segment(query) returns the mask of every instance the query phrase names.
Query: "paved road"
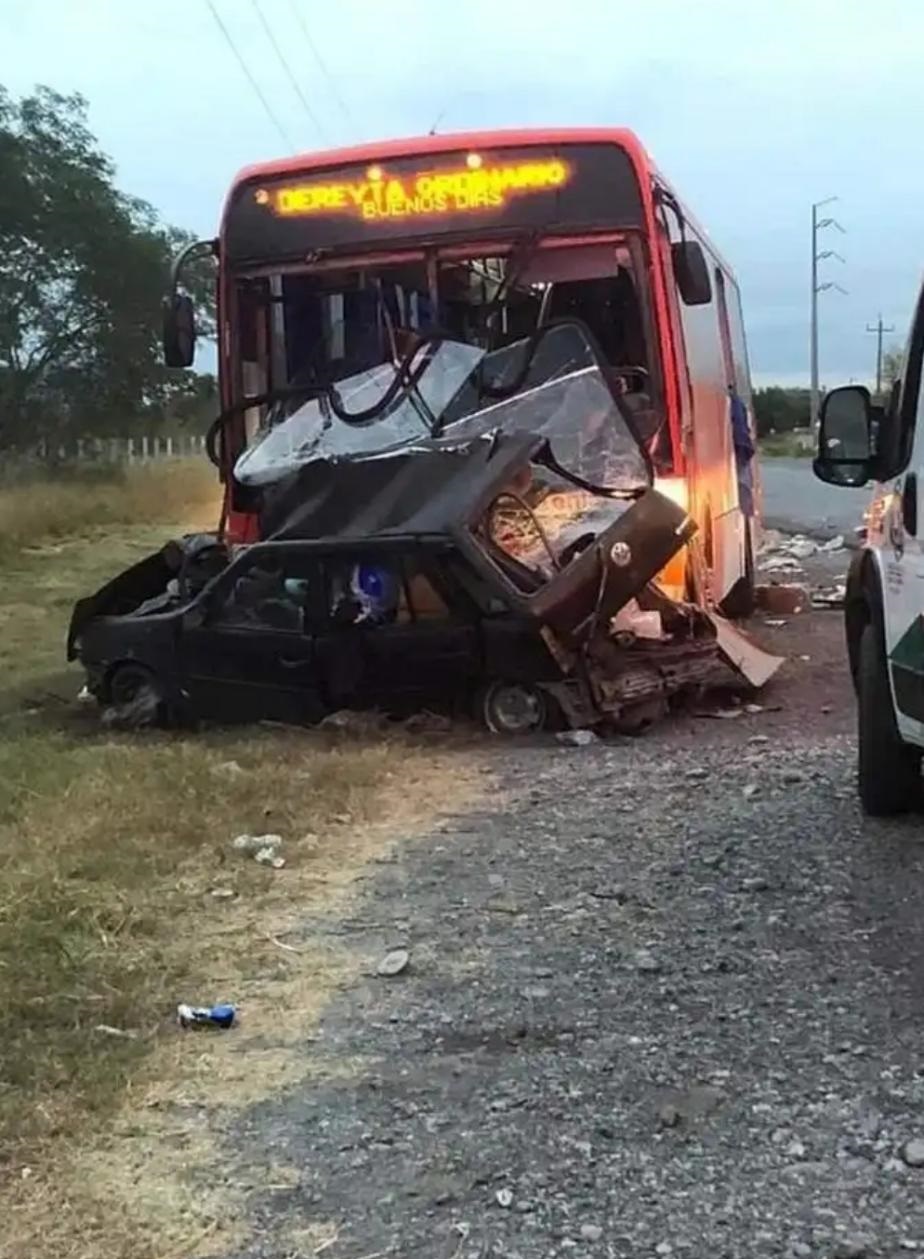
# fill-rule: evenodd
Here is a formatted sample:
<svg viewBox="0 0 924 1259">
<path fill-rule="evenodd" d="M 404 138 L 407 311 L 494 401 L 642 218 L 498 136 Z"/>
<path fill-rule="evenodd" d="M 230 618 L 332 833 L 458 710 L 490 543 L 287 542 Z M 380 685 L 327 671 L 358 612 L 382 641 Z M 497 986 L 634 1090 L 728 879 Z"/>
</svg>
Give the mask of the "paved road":
<svg viewBox="0 0 924 1259">
<path fill-rule="evenodd" d="M 761 464 L 764 492 L 764 520 L 769 527 L 788 529 L 828 536 L 840 533 L 848 534 L 860 521 L 861 515 L 871 496 L 870 488 L 855 490 L 834 487 L 817 480 L 812 473 L 811 459 L 765 458 Z"/>
<path fill-rule="evenodd" d="M 569 749 L 539 742 L 514 750 L 491 744 L 492 798 L 378 870 L 343 930 L 371 975 L 385 948 L 408 946 L 412 966 L 396 980 L 364 979 L 334 998 L 305 1054 L 311 1083 L 252 1109 L 216 1138 L 244 1179 L 278 1162 L 297 1169 L 297 1183 L 253 1194 L 252 1238 L 233 1251 L 234 1259 L 289 1259 L 293 1235 L 313 1221 L 338 1227 L 327 1259 L 658 1259 L 889 1259 L 924 1250 L 924 1173 L 904 1143 L 924 1135 L 924 1089 L 920 1045 L 924 1006 L 924 855 L 918 822 L 864 822 L 853 790 L 853 705 L 843 666 L 839 614 L 815 612 L 761 632 L 792 661 L 765 701 L 780 707 L 730 721 L 677 718 L 643 738 Z"/>
</svg>

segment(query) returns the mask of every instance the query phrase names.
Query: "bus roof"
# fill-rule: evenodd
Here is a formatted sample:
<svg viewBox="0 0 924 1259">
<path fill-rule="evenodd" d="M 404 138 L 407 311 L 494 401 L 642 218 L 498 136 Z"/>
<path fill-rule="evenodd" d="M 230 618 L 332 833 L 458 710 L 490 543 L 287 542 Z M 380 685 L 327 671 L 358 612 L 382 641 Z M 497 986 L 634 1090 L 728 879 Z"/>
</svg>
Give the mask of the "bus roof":
<svg viewBox="0 0 924 1259">
<path fill-rule="evenodd" d="M 273 176 L 291 174 L 357 163 L 382 161 L 391 158 L 443 152 L 464 148 L 475 149 L 497 145 L 512 146 L 589 143 L 613 143 L 625 149 L 631 156 L 637 168 L 653 169 L 650 159 L 636 135 L 628 129 L 610 128 L 533 128 L 436 134 L 375 142 L 343 148 L 303 153 L 251 165 L 239 170 L 232 183 L 232 192 L 239 184 Z"/>
</svg>

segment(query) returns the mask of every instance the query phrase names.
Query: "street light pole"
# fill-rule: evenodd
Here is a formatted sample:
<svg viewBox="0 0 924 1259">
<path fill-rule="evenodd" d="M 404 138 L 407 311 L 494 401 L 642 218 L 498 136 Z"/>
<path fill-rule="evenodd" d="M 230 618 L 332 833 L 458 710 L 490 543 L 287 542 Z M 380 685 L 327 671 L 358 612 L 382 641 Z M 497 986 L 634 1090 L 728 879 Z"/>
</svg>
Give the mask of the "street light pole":
<svg viewBox="0 0 924 1259">
<path fill-rule="evenodd" d="M 818 293 L 831 288 L 844 292 L 840 285 L 829 282 L 818 284 L 818 262 L 825 258 L 834 257 L 843 262 L 843 258 L 833 250 L 819 252 L 817 246 L 818 232 L 831 225 L 843 234 L 845 229 L 833 218 L 829 217 L 818 219 L 818 209 L 838 199 L 833 196 L 812 204 L 811 209 L 811 289 L 810 320 L 810 424 L 813 432 L 817 427 L 819 414 L 819 365 L 818 342 Z"/>
<path fill-rule="evenodd" d="M 813 203 L 811 209 L 812 220 L 811 237 L 811 306 L 810 329 L 810 429 L 813 434 L 818 427 L 819 402 L 818 337 L 818 294 L 817 217 L 818 203 Z"/>
</svg>

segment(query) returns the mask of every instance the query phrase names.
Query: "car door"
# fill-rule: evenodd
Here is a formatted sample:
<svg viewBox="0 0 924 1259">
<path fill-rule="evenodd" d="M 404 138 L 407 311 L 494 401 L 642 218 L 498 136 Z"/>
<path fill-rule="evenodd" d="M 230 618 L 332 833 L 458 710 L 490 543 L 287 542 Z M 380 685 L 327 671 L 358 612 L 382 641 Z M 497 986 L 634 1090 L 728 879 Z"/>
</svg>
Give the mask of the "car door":
<svg viewBox="0 0 924 1259">
<path fill-rule="evenodd" d="M 304 569 L 295 553 L 281 557 L 277 585 L 268 598 L 245 600 L 240 594 L 264 560 L 259 554 L 251 563 L 238 564 L 213 597 L 183 621 L 180 646 L 184 688 L 192 713 L 229 722 L 267 720 L 298 724 L 317 721 L 325 711 L 319 683 L 317 655 L 313 636 L 305 631 L 305 620 L 298 596 L 286 593 L 303 575 Z"/>
<path fill-rule="evenodd" d="M 924 349 L 924 302 L 920 302 L 906 353 L 904 370 L 905 394 L 901 402 L 901 412 L 914 426 L 910 459 L 904 471 L 883 487 L 870 514 L 869 543 L 878 554 L 882 581 L 883 623 L 899 732 L 905 741 L 924 745 L 924 544 L 924 401 L 921 384 Z"/>
<path fill-rule="evenodd" d="M 362 672 L 360 688 L 365 703 L 396 713 L 409 712 L 422 707 L 451 703 L 457 697 L 472 693 L 480 674 L 481 644 L 477 628 L 472 624 L 447 620 L 373 626 L 363 631 L 360 641 Z"/>
</svg>

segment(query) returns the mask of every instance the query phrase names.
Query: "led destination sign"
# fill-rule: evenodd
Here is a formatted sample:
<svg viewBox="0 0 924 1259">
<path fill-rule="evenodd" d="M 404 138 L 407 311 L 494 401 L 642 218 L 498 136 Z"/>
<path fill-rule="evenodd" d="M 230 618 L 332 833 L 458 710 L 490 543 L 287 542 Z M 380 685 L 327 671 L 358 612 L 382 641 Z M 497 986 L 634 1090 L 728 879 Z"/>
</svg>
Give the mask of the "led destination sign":
<svg viewBox="0 0 924 1259">
<path fill-rule="evenodd" d="M 374 247 L 382 243 L 427 242 L 494 229 L 553 232 L 642 227 L 645 223 L 638 178 L 629 154 L 616 144 L 599 142 L 543 148 L 539 145 L 500 147 L 493 151 L 416 154 L 375 162 L 254 177 L 236 186 L 224 218 L 223 249 L 227 261 L 263 265 L 279 260 L 297 260 L 319 250 Z"/>
<path fill-rule="evenodd" d="M 513 197 L 530 195 L 560 188 L 568 182 L 571 170 L 566 162 L 558 158 L 514 163 L 485 165 L 479 154 L 469 154 L 465 166 L 443 170 L 397 175 L 388 174 L 381 166 L 370 166 L 362 179 L 332 181 L 326 178 L 282 185 L 272 189 L 261 187 L 254 192 L 255 201 L 281 217 L 326 214 L 346 214 L 366 220 L 373 220 L 456 214 L 502 208 Z"/>
</svg>

